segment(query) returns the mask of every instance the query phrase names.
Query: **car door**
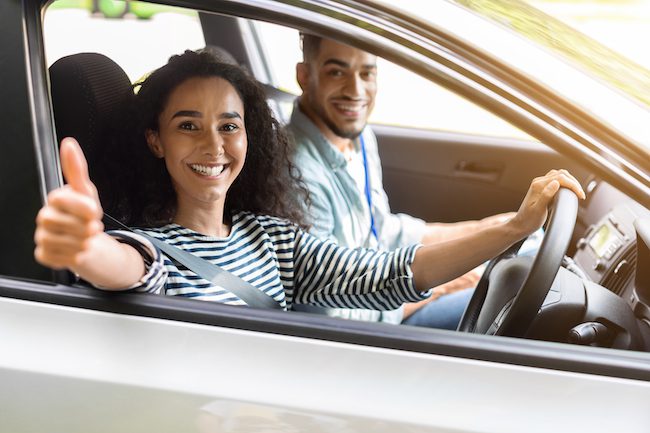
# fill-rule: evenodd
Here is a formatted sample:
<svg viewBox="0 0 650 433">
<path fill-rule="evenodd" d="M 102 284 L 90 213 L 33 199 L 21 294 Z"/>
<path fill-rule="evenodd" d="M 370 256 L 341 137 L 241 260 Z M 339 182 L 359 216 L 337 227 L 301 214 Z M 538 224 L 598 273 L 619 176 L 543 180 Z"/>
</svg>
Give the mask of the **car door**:
<svg viewBox="0 0 650 433">
<path fill-rule="evenodd" d="M 479 219 L 502 212 L 516 211 L 529 186 L 532 177 L 542 175 L 553 169 L 566 168 L 583 182 L 589 177 L 589 171 L 533 139 L 518 139 L 510 137 L 483 136 L 466 133 L 437 131 L 380 125 L 372 125 L 377 134 L 384 176 L 384 183 L 394 211 L 419 216 L 427 221 L 450 222 Z"/>
<path fill-rule="evenodd" d="M 612 431 L 643 432 L 649 424 L 645 403 L 650 392 L 648 354 L 525 340 L 348 321 L 304 314 L 238 308 L 189 300 L 144 295 L 107 293 L 78 284 L 68 272 L 46 270 L 33 262 L 33 221 L 47 191 L 61 184 L 43 41 L 42 1 L 0 2 L 0 27 L 4 43 L 0 47 L 0 124 L 6 133 L 0 145 L 1 230 L 0 257 L 0 431 L 7 432 L 178 432 L 306 431 L 315 432 L 427 432 Z M 182 2 L 195 8 L 238 18 L 272 17 L 286 26 L 299 16 L 303 26 L 325 26 L 332 36 L 350 32 L 363 36 L 367 30 L 338 21 L 344 11 L 334 8 L 321 15 L 303 4 L 272 2 L 195 2 Z M 66 23 L 72 30 L 83 20 L 76 14 Z M 174 28 L 162 19 L 164 31 Z M 156 42 L 155 32 L 144 35 Z M 97 30 L 100 21 L 89 21 Z M 88 41 L 97 35 L 84 33 Z"/>
</svg>

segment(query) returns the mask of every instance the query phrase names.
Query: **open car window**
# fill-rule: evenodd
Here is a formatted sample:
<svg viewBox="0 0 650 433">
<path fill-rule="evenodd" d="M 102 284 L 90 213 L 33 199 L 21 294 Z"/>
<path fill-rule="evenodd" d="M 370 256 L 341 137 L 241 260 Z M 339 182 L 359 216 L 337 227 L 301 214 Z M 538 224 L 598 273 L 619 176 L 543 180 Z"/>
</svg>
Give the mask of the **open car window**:
<svg viewBox="0 0 650 433">
<path fill-rule="evenodd" d="M 379 68 L 381 80 L 377 107 L 371 120 L 389 129 L 378 129 L 381 151 L 384 156 L 386 187 L 393 199 L 393 208 L 432 221 L 453 221 L 478 218 L 500 211 L 512 210 L 524 190 L 533 165 L 525 165 L 512 172 L 509 152 L 521 152 L 516 158 L 551 158 L 544 163 L 566 165 L 572 163 L 544 146 L 527 148 L 531 138 L 520 129 L 469 101 L 469 97 L 461 97 L 397 65 L 381 60 Z M 300 58 L 297 30 L 253 20 L 223 17 L 223 25 L 212 20 L 218 17 L 207 15 L 201 17 L 197 12 L 187 9 L 152 6 L 146 17 L 139 17 L 136 6 L 121 17 L 106 17 L 106 12 L 64 7 L 55 2 L 48 10 L 43 23 L 46 61 L 49 66 L 65 55 L 82 52 L 97 52 L 105 54 L 125 70 L 131 82 L 137 81 L 172 55 L 187 48 L 198 49 L 206 45 L 221 46 L 255 73 L 266 72 L 264 79 L 283 91 L 299 94 L 295 81 L 295 64 Z M 450 202 L 451 196 L 465 193 L 473 182 L 486 182 L 490 189 L 483 189 L 487 197 L 499 197 L 499 201 L 491 201 L 492 209 L 478 211 L 481 205 L 466 206 Z M 408 191 L 408 185 L 425 177 L 435 179 L 442 188 L 437 188 L 434 182 L 425 186 L 435 194 L 436 189 L 454 191 L 446 195 L 440 194 L 431 200 L 432 206 L 424 207 Z M 424 135 L 416 136 L 404 131 L 405 137 L 396 137 L 393 126 L 424 130 Z M 410 149 L 411 143 L 432 143 L 426 155 Z M 585 182 L 590 174 L 579 163 L 572 168 Z M 469 139 L 462 146 L 445 134 L 450 132 Z M 438 214 L 437 208 L 449 209 L 460 208 L 459 213 Z M 225 35 L 238 29 L 239 45 Z M 277 49 L 281 47 L 295 47 L 282 57 Z M 487 159 L 486 163 L 473 161 L 474 156 Z M 469 154 L 454 154 L 466 146 Z M 507 137 L 503 142 L 489 141 L 499 137 Z M 504 154 L 504 163 L 497 159 L 500 151 Z M 454 159 L 446 160 L 441 157 L 450 153 Z M 510 190 L 507 203 L 502 192 Z M 87 38 L 73 38 L 77 34 L 86 34 Z"/>
<path fill-rule="evenodd" d="M 43 22 L 46 60 L 48 67 L 60 58 L 74 53 L 91 52 L 103 54 L 115 61 L 126 73 L 134 84 L 153 70 L 166 63 L 171 55 L 182 53 L 186 49 L 196 50 L 206 46 L 199 18 L 198 12 L 188 9 L 156 5 L 143 3 L 141 7 L 147 7 L 147 14 L 140 13 L 135 5 L 130 6 L 135 12 L 130 11 L 128 16 L 113 17 L 102 12 L 103 8 L 94 14 L 81 2 L 74 6 L 70 2 L 54 2 L 48 9 Z M 118 1 L 112 3 L 123 8 L 130 3 Z M 112 2 L 99 2 L 104 6 Z M 136 5 L 140 2 L 131 2 Z"/>
</svg>

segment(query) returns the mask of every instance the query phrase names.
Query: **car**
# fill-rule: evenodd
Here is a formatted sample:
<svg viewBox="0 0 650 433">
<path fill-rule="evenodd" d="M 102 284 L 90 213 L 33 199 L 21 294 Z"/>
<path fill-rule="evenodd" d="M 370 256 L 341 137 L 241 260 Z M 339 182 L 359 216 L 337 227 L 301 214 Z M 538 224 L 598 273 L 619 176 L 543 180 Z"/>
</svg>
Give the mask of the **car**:
<svg viewBox="0 0 650 433">
<path fill-rule="evenodd" d="M 436 222 L 470 219 L 516 209 L 532 177 L 555 167 L 569 168 L 582 183 L 588 196 L 582 203 L 563 193 L 553 209 L 539 255 L 523 263 L 504 254 L 491 262 L 484 299 L 473 297 L 458 332 L 346 320 L 304 313 L 237 307 L 160 296 L 104 292 L 79 284 L 69 272 L 45 269 L 33 260 L 35 217 L 48 192 L 62 184 L 57 143 L 64 130 L 61 110 L 74 108 L 70 89 L 84 90 L 85 83 L 63 73 L 70 86 L 63 92 L 50 67 L 75 40 L 91 53 L 107 46 L 108 57 L 125 70 L 128 58 L 142 63 L 153 50 L 170 48 L 161 37 L 179 38 L 175 25 L 163 12 L 142 23 L 144 34 L 125 43 L 96 36 L 104 22 L 69 19 L 63 25 L 74 36 L 57 45 L 48 1 L 0 2 L 0 122 L 3 132 L 0 163 L 1 236 L 0 251 L 0 432 L 267 432 L 609 432 L 648 432 L 650 424 L 646 403 L 650 397 L 650 160 L 648 71 L 526 4 L 513 1 L 437 1 L 424 10 L 421 3 L 356 0 L 156 0 L 156 4 L 185 8 L 184 16 L 194 15 L 202 40 L 191 43 L 224 49 L 264 84 L 277 115 L 285 121 L 293 96 L 275 66 L 289 50 L 280 38 L 288 32 L 297 43 L 297 31 L 311 32 L 368 50 L 413 75 L 380 83 L 380 92 L 396 92 L 388 122 L 406 110 L 452 115 L 455 127 L 426 127 L 375 121 L 386 185 L 393 208 Z M 98 111 L 80 123 L 82 128 L 111 122 Z M 157 65 L 153 63 L 122 73 L 132 81 Z M 483 130 L 453 130 L 458 126 L 483 124 L 478 119 L 490 119 Z M 112 35 L 118 36 L 129 25 L 113 19 Z M 441 91 L 435 99 L 413 82 Z M 415 112 L 405 118 L 418 123 Z"/>
</svg>

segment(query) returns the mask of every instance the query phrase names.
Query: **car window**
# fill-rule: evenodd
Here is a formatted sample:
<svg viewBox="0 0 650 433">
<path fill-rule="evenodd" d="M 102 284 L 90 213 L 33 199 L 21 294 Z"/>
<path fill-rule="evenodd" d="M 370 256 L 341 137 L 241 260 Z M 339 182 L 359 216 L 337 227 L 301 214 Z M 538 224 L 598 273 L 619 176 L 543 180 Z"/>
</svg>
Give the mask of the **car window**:
<svg viewBox="0 0 650 433">
<path fill-rule="evenodd" d="M 378 58 L 378 83 L 379 89 L 374 110 L 369 121 L 376 124 L 467 134 L 530 139 L 524 132 L 478 106 L 414 73 L 389 61 Z M 252 24 L 260 36 L 258 37 L 268 68 L 277 87 L 296 94 L 300 94 L 300 89 L 295 78 L 295 65 L 302 60 L 298 30 L 259 21 Z"/>
<path fill-rule="evenodd" d="M 197 12 L 192 10 L 134 2 L 99 2 L 104 7 L 94 13 L 91 8 L 81 7 L 85 3 L 79 3 L 80 8 L 68 1 L 56 1 L 47 9 L 44 19 L 44 37 L 47 65 L 49 66 L 60 58 L 74 53 L 89 52 L 104 54 L 116 62 L 125 70 L 131 81 L 135 82 L 154 69 L 165 63 L 171 55 L 180 53 L 187 49 L 197 49 L 206 45 Z M 115 15 L 120 11 L 123 16 L 116 19 Z M 107 7 L 109 3 L 114 4 L 114 8 Z"/>
</svg>

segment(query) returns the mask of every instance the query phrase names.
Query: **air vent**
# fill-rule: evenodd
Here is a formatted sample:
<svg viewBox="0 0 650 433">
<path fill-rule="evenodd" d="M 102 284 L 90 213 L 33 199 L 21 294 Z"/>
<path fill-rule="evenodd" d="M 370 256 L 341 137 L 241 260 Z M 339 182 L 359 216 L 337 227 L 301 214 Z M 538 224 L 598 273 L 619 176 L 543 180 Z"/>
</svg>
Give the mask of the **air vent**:
<svg viewBox="0 0 650 433">
<path fill-rule="evenodd" d="M 606 274 L 603 278 L 600 284 L 609 289 L 617 295 L 621 295 L 633 277 L 636 266 L 637 257 L 636 244 L 632 242 L 623 252 L 613 266 Z"/>
</svg>

